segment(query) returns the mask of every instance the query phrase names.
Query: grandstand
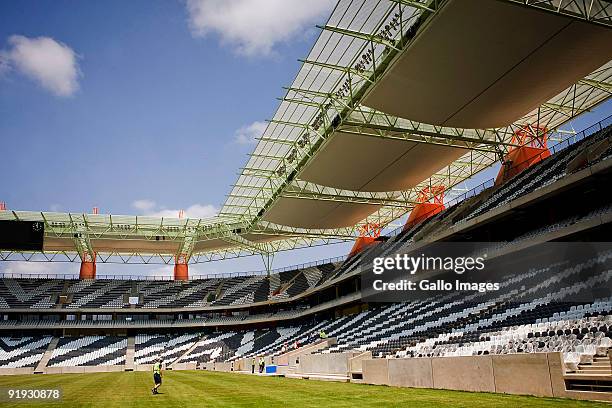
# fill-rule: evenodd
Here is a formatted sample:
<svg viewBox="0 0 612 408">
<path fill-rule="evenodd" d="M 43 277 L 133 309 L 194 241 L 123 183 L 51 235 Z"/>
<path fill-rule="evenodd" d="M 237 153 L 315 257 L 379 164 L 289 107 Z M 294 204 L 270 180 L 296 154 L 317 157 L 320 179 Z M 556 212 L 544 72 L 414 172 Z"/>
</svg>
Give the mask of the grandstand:
<svg viewBox="0 0 612 408">
<path fill-rule="evenodd" d="M 80 276 L 1 275 L 0 280 L 0 374 L 69 373 L 148 371 L 160 356 L 169 370 L 203 370 L 250 374 L 254 359 L 264 358 L 266 370 L 258 375 L 397 386 L 612 401 L 612 189 L 612 116 L 579 132 L 568 132 L 565 124 L 609 99 L 612 89 L 612 6 L 605 1 L 563 2 L 449 0 L 415 1 L 341 0 L 335 8 L 240 175 L 219 215 L 210 219 L 175 219 L 95 214 L 0 211 L 0 222 L 32 222 L 44 225 L 43 244 L 38 249 L 0 248 L 1 261 L 80 261 Z M 494 265 L 511 265 L 482 278 L 500 285 L 498 290 L 439 291 L 392 300 L 378 298 L 368 285 L 376 259 L 431 251 L 439 245 L 466 244 Z M 271 261 L 275 252 L 354 239 L 350 255 L 274 270 Z M 189 276 L 189 265 L 247 255 L 262 255 L 265 271 Z M 174 275 L 157 279 L 133 276 L 97 276 L 96 263 L 155 263 L 174 264 Z M 451 198 L 461 184 L 501 161 L 499 176 Z M 439 280 L 450 277 L 439 269 L 427 277 Z M 405 224 L 394 230 L 391 223 L 408 214 Z"/>
</svg>

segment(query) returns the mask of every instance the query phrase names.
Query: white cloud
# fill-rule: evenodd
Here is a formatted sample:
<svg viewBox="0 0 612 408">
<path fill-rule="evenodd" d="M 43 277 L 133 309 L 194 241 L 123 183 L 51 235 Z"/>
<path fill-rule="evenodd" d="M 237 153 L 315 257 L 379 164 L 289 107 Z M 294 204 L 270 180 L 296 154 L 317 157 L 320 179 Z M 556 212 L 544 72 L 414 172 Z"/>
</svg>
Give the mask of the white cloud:
<svg viewBox="0 0 612 408">
<path fill-rule="evenodd" d="M 141 200 L 137 200 L 132 203 L 132 206 L 136 209 L 142 211 L 147 211 L 152 210 L 155 206 L 155 202 L 151 200 L 143 199 Z"/>
<path fill-rule="evenodd" d="M 235 132 L 235 141 L 240 144 L 253 144 L 258 143 L 256 139 L 262 136 L 267 126 L 267 122 L 256 121 L 249 125 L 243 126 Z"/>
<path fill-rule="evenodd" d="M 174 265 L 157 265 L 155 266 L 151 265 L 147 265 L 139 268 L 137 276 L 151 276 L 168 277 L 173 276 L 173 271 Z"/>
<path fill-rule="evenodd" d="M 12 261 L 8 262 L 3 262 L 0 266 L 0 271 L 7 274 L 36 275 L 36 274 L 53 275 L 74 275 L 79 273 L 80 263 L 69 263 L 47 262 L 39 262 Z"/>
<path fill-rule="evenodd" d="M 320 22 L 331 10 L 335 0 L 187 0 L 187 8 L 192 36 L 203 37 L 210 33 L 214 33 L 218 35 L 223 43 L 229 44 L 240 54 L 249 56 L 273 54 L 274 46 L 282 42 L 286 42 L 302 33 L 316 22 Z"/>
<path fill-rule="evenodd" d="M 0 73 L 9 69 L 14 69 L 35 80 L 43 87 L 58 96 L 66 97 L 74 94 L 79 88 L 78 81 L 80 74 L 76 53 L 68 46 L 49 37 L 28 38 L 20 35 L 13 35 L 8 40 L 10 47 L 0 53 Z"/>
<path fill-rule="evenodd" d="M 144 199 L 140 200 L 137 200 L 132 203 L 132 207 L 141 212 L 142 215 L 155 217 L 178 218 L 180 209 L 169 209 L 164 206 L 160 206 L 155 201 Z M 203 205 L 201 204 L 193 204 L 185 209 L 185 218 L 209 218 L 217 215 L 218 209 L 214 206 L 210 204 Z"/>
</svg>

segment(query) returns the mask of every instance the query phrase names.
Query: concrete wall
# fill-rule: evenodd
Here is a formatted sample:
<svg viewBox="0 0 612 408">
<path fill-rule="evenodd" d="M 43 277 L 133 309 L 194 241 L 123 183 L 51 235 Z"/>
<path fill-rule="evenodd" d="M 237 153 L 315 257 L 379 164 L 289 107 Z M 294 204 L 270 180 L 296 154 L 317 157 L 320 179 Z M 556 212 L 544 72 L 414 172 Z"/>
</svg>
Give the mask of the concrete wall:
<svg viewBox="0 0 612 408">
<path fill-rule="evenodd" d="M 152 372 L 153 368 L 153 364 L 135 364 L 134 367 L 134 371 L 148 371 Z"/>
<path fill-rule="evenodd" d="M 358 373 L 363 371 L 363 369 L 362 364 L 364 360 L 368 360 L 372 359 L 372 353 L 371 351 L 367 351 L 360 354 L 358 354 L 353 357 L 349 360 L 349 371 L 352 372 Z"/>
<path fill-rule="evenodd" d="M 284 375 L 288 374 L 289 370 L 289 366 L 278 366 L 277 364 L 276 373 L 276 374 L 285 376 Z"/>
<path fill-rule="evenodd" d="M 5 375 L 18 375 L 33 374 L 35 368 L 31 367 L 27 368 L 23 367 L 25 368 L 0 368 L 0 376 Z"/>
<path fill-rule="evenodd" d="M 278 365 L 289 365 L 291 366 L 296 364 L 296 360 L 300 360 L 302 356 L 310 354 L 321 349 L 327 348 L 337 343 L 336 338 L 330 338 L 323 340 L 321 340 L 316 343 L 304 345 L 296 350 L 291 350 L 283 354 L 276 356 L 272 359 L 272 363 Z"/>
<path fill-rule="evenodd" d="M 197 363 L 193 362 L 189 362 L 191 363 L 178 363 L 172 364 L 172 369 L 173 371 L 186 370 L 195 370 L 197 367 Z"/>
<path fill-rule="evenodd" d="M 370 360 L 365 360 L 362 362 L 363 376 L 363 382 L 368 384 L 379 385 L 388 385 L 389 381 L 388 362 L 391 360 L 385 359 L 374 359 Z"/>
<path fill-rule="evenodd" d="M 472 391 L 495 392 L 495 382 L 493 372 L 493 366 L 491 356 L 467 356 L 465 357 L 443 357 L 431 359 L 433 383 L 433 388 Z"/>
<path fill-rule="evenodd" d="M 217 362 L 219 363 L 215 363 L 214 368 L 215 371 L 228 372 L 232 371 L 231 370 L 231 363 L 227 362 Z"/>
<path fill-rule="evenodd" d="M 514 394 L 525 394 L 539 396 L 552 396 L 553 392 L 549 368 L 547 353 L 532 353 L 528 354 L 504 355 L 498 355 L 492 356 L 496 392 Z"/>
<path fill-rule="evenodd" d="M 348 375 L 349 369 L 349 359 L 358 354 L 359 353 L 347 352 L 345 353 L 313 354 L 305 355 L 300 358 L 300 362 L 295 373 L 307 373 Z"/>
<path fill-rule="evenodd" d="M 66 367 L 45 367 L 45 374 L 58 374 L 81 373 L 85 373 L 108 372 L 119 372 L 125 370 L 125 365 L 117 365 L 113 366 L 88 366 Z"/>
<path fill-rule="evenodd" d="M 405 387 L 428 388 L 434 388 L 432 363 L 432 359 L 428 358 L 421 358 L 417 359 L 394 359 L 388 361 L 388 385 Z"/>
<path fill-rule="evenodd" d="M 251 371 L 252 359 L 246 358 L 243 358 L 236 360 L 234 364 L 234 370 L 237 371 Z"/>
<path fill-rule="evenodd" d="M 529 354 L 520 354 L 459 357 L 401 359 L 375 359 L 363 361 L 363 383 L 420 388 L 433 388 L 472 391 L 482 391 L 524 395 L 571 398 L 576 399 L 595 399 L 612 401 L 612 394 L 570 391 L 566 391 L 561 353 L 533 353 Z"/>
</svg>

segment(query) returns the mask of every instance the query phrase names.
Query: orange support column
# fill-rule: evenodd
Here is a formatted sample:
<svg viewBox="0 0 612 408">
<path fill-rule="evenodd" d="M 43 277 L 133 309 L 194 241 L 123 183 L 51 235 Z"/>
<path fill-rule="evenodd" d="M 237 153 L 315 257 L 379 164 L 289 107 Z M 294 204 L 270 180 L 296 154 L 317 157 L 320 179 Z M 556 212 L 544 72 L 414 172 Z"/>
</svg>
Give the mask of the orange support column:
<svg viewBox="0 0 612 408">
<path fill-rule="evenodd" d="M 83 255 L 81 264 L 80 269 L 79 279 L 95 279 L 96 275 L 96 254 L 94 253 L 93 255 L 87 254 Z"/>
<path fill-rule="evenodd" d="M 411 228 L 415 225 L 435 215 L 444 210 L 444 196 L 445 186 L 428 186 L 421 190 L 417 198 L 417 203 L 411 212 L 404 226 L 403 231 L 405 231 Z"/>
<path fill-rule="evenodd" d="M 365 224 L 359 228 L 360 236 L 356 240 L 348 256 L 349 258 L 357 254 L 362 251 L 369 246 L 374 245 L 378 243 L 377 239 L 381 233 L 381 227 L 377 224 Z"/>
<path fill-rule="evenodd" d="M 188 265 L 187 260 L 185 256 L 181 255 L 181 256 L 176 257 L 176 260 L 174 268 L 174 280 L 188 281 Z"/>
<path fill-rule="evenodd" d="M 511 147 L 503 160 L 502 166 L 495 180 L 495 184 L 498 185 L 515 176 L 521 172 L 542 160 L 550 156 L 550 152 L 547 147 L 547 129 L 542 127 L 527 125 L 515 132 L 510 143 L 519 145 L 519 147 Z"/>
</svg>

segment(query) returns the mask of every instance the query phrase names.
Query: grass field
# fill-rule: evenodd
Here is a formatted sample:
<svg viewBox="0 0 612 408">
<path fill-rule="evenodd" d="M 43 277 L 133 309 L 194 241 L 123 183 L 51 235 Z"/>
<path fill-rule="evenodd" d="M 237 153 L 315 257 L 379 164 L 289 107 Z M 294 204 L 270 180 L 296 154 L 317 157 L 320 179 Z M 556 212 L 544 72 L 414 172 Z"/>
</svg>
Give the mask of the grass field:
<svg viewBox="0 0 612 408">
<path fill-rule="evenodd" d="M 160 395 L 152 396 L 150 390 L 152 381 L 151 374 L 146 372 L 13 376 L 0 377 L 0 387 L 42 388 L 47 389 L 59 387 L 63 390 L 62 402 L 0 402 L 1 407 L 48 406 L 85 407 L 165 407 L 306 407 L 329 408 L 352 407 L 416 407 L 420 408 L 463 407 L 610 407 L 608 404 L 559 399 L 513 396 L 497 394 L 389 387 L 253 376 L 236 374 L 196 371 L 171 371 L 165 373 Z"/>
</svg>

